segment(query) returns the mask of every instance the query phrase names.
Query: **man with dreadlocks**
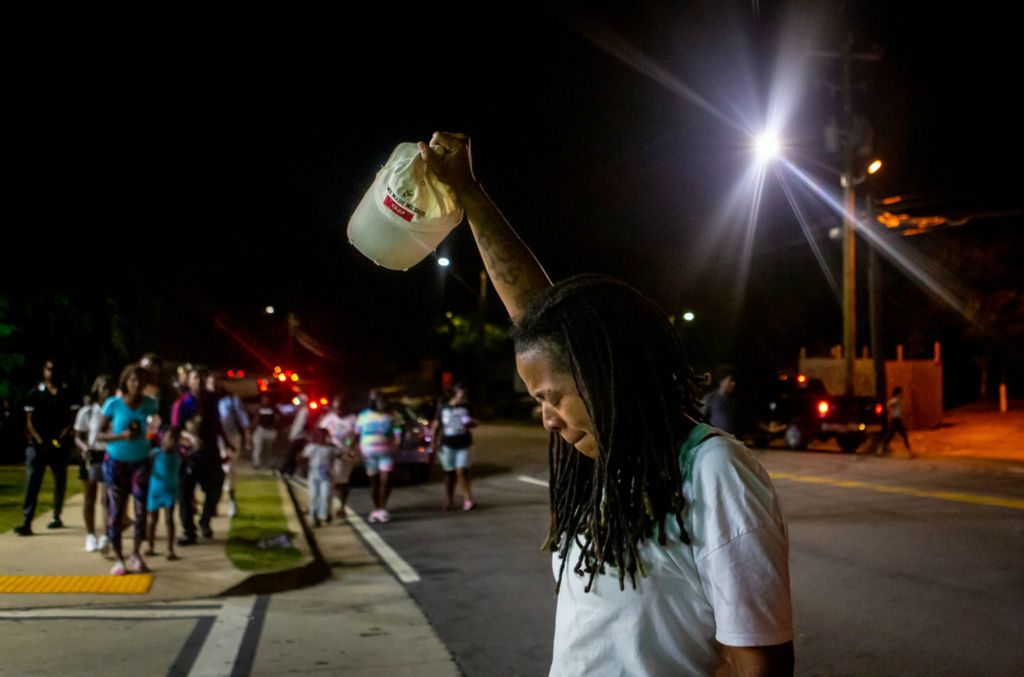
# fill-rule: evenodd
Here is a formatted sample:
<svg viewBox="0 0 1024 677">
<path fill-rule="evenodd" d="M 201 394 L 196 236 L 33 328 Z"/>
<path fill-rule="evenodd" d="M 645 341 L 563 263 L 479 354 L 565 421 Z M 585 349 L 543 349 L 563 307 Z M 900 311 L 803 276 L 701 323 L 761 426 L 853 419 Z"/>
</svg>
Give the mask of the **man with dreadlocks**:
<svg viewBox="0 0 1024 677">
<path fill-rule="evenodd" d="M 474 177 L 468 137 L 438 132 L 419 151 L 431 170 L 453 189 L 463 207 L 492 282 L 515 323 L 516 368 L 541 407 L 544 427 L 552 433 L 549 447 L 551 515 L 546 547 L 552 551 L 558 603 L 551 675 L 714 675 L 728 662 L 738 675 L 792 674 L 794 659 L 786 529 L 777 498 L 766 472 L 739 441 L 701 421 L 699 385 L 686 360 L 678 335 L 655 304 L 627 285 L 602 276 L 584 274 L 554 285 Z"/>
</svg>

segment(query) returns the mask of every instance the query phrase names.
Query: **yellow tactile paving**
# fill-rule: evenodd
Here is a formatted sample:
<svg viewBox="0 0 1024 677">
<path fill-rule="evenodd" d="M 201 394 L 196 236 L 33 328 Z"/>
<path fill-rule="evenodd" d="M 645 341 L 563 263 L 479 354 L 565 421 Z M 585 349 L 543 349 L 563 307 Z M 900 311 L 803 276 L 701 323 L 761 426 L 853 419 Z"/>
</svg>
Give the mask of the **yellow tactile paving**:
<svg viewBox="0 0 1024 677">
<path fill-rule="evenodd" d="M 153 580 L 153 574 L 135 574 L 123 576 L 27 576 L 0 575 L 0 594 L 144 594 L 148 592 Z"/>
</svg>

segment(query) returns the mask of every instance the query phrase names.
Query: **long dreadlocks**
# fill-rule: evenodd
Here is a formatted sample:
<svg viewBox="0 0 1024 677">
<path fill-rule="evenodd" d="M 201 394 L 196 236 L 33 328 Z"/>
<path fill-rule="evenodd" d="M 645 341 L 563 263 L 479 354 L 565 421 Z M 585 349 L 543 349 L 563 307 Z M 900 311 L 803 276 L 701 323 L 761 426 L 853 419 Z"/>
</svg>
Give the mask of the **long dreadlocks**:
<svg viewBox="0 0 1024 677">
<path fill-rule="evenodd" d="M 673 516 L 684 542 L 690 542 L 682 521 L 685 506 L 677 451 L 696 420 L 701 420 L 698 380 L 686 360 L 680 338 L 662 311 L 650 300 L 625 283 L 600 275 L 579 275 L 552 286 L 526 312 L 513 332 L 517 354 L 539 345 L 549 351 L 556 365 L 571 373 L 595 430 L 598 452 L 596 459 L 587 458 L 556 434 L 552 434 L 549 447 L 551 515 L 545 549 L 558 553 L 562 561 L 555 590 L 559 590 L 573 540 L 581 551 L 572 569 L 579 575 L 589 574 L 585 591 L 591 590 L 595 575 L 610 565 L 616 567 L 622 590 L 627 576 L 635 589 L 638 575 L 646 575 L 638 551 L 639 544 L 657 534 L 660 545 L 666 545 L 665 522 Z"/>
</svg>

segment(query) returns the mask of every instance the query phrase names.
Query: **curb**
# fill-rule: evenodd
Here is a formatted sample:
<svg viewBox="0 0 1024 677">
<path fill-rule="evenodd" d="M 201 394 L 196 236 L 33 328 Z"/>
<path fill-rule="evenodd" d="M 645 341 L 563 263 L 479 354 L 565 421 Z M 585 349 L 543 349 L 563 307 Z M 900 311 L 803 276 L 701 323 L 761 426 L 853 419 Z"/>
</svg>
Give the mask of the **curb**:
<svg viewBox="0 0 1024 677">
<path fill-rule="evenodd" d="M 306 520 L 305 515 L 299 504 L 290 480 L 276 471 L 275 475 L 279 481 L 283 482 L 287 490 L 307 544 L 314 560 L 300 566 L 282 570 L 254 574 L 239 583 L 220 593 L 216 596 L 231 596 L 269 594 L 284 592 L 318 584 L 331 577 L 331 569 L 324 558 L 313 533 Z"/>
</svg>

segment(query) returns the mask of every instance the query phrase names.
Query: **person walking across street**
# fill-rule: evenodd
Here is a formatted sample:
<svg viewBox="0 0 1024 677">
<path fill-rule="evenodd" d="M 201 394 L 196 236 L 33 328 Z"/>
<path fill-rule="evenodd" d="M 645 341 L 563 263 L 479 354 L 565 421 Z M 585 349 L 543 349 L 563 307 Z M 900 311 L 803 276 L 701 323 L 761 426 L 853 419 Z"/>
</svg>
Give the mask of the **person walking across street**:
<svg viewBox="0 0 1024 677">
<path fill-rule="evenodd" d="M 888 429 L 883 446 L 883 450 L 886 454 L 890 452 L 890 442 L 895 435 L 899 433 L 903 441 L 906 450 L 913 459 L 915 456 L 911 449 L 908 433 L 904 423 L 903 398 L 903 390 L 901 386 L 898 386 L 893 389 L 892 396 L 888 401 L 887 406 L 889 416 L 888 425 Z"/>
<path fill-rule="evenodd" d="M 368 407 L 358 415 L 355 428 L 364 467 L 371 482 L 371 496 L 374 507 L 366 520 L 371 523 L 388 523 L 391 518 L 386 508 L 390 492 L 389 478 L 394 466 L 393 453 L 398 444 L 400 432 L 397 428 L 395 418 L 387 409 L 386 400 L 375 391 L 370 394 Z"/>
<path fill-rule="evenodd" d="M 465 389 L 460 385 L 456 385 L 450 398 L 439 407 L 433 426 L 433 437 L 444 475 L 444 485 L 446 497 L 444 508 L 447 511 L 454 509 L 454 493 L 456 482 L 459 484 L 463 498 L 462 510 L 469 511 L 475 507 L 472 492 L 470 474 L 470 460 L 472 441 L 472 434 L 469 429 L 477 425 L 471 414 Z"/>
</svg>

